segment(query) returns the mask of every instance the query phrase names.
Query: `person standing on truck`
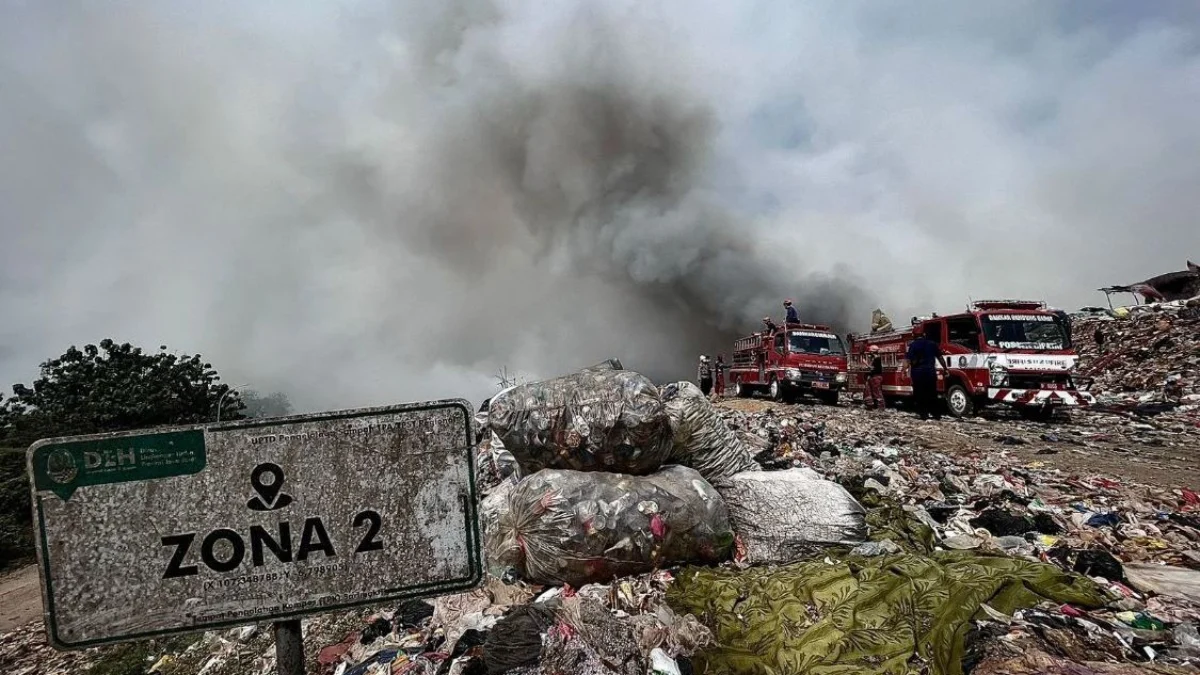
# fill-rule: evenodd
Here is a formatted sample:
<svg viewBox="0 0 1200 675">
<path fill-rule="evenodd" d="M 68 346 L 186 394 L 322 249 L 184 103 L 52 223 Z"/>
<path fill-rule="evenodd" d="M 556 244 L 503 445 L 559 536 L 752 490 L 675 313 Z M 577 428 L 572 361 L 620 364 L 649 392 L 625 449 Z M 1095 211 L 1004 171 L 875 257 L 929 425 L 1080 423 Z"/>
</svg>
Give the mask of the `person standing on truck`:
<svg viewBox="0 0 1200 675">
<path fill-rule="evenodd" d="M 798 312 L 794 306 L 792 299 L 786 299 L 783 304 L 785 309 L 785 324 L 796 324 L 800 323 Z"/>
<path fill-rule="evenodd" d="M 1050 311 L 1059 319 L 1065 338 L 1064 346 L 1068 348 L 1072 345 L 1072 323 L 1069 314 L 1064 310 L 1053 307 Z"/>
<path fill-rule="evenodd" d="M 948 366 L 938 344 L 923 331 L 910 342 L 906 356 L 913 388 L 914 407 L 920 419 L 927 420 L 931 414 L 935 420 L 940 420 L 942 414 L 937 391 L 937 364 L 948 370 Z"/>
<path fill-rule="evenodd" d="M 775 333 L 778 329 L 778 327 L 769 316 L 763 318 L 764 329 L 768 336 L 773 337 Z"/>
<path fill-rule="evenodd" d="M 725 362 L 723 354 L 717 354 L 714 370 L 714 391 L 715 397 L 719 399 L 724 396 L 725 388 L 725 371 L 729 368 Z"/>
<path fill-rule="evenodd" d="M 711 365 L 706 355 L 701 355 L 698 370 L 698 383 L 703 394 L 707 397 L 712 390 L 713 384 L 713 374 Z"/>
<path fill-rule="evenodd" d="M 885 403 L 882 389 L 883 373 L 882 359 L 877 345 L 869 345 L 868 350 L 871 365 L 867 375 L 866 384 L 866 389 L 864 393 L 864 403 L 868 409 L 885 409 Z"/>
</svg>

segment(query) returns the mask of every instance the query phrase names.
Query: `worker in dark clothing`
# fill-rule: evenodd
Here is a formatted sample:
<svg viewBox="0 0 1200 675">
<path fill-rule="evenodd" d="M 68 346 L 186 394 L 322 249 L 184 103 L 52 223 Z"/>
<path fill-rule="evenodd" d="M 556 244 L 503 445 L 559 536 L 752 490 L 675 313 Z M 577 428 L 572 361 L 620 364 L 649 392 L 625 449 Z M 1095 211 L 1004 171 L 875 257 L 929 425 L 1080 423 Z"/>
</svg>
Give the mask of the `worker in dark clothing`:
<svg viewBox="0 0 1200 675">
<path fill-rule="evenodd" d="M 785 324 L 796 324 L 800 323 L 797 311 L 793 304 L 792 300 L 788 299 L 783 302 L 785 309 Z"/>
<path fill-rule="evenodd" d="M 724 397 L 725 387 L 725 374 L 728 366 L 725 362 L 723 354 L 717 354 L 716 361 L 714 367 L 714 394 L 718 399 Z"/>
<path fill-rule="evenodd" d="M 764 329 L 769 335 L 773 336 L 778 329 L 778 327 L 769 316 L 763 318 Z"/>
<path fill-rule="evenodd" d="M 1053 309 L 1052 312 L 1059 320 L 1063 330 L 1065 339 L 1064 344 L 1064 348 L 1069 348 L 1072 344 L 1072 323 L 1070 317 L 1066 311 L 1059 309 Z"/>
<path fill-rule="evenodd" d="M 882 359 L 877 345 L 870 345 L 868 349 L 871 365 L 866 377 L 866 388 L 864 394 L 864 404 L 869 409 L 885 409 L 885 402 L 882 389 L 883 371 Z"/>
<path fill-rule="evenodd" d="M 700 389 L 706 398 L 712 390 L 713 384 L 713 371 L 710 363 L 706 355 L 701 355 L 698 370 L 698 378 Z"/>
<path fill-rule="evenodd" d="M 937 389 L 937 365 L 948 370 L 948 366 L 938 344 L 923 333 L 910 342 L 906 356 L 912 382 L 914 406 L 919 418 L 926 421 L 931 414 L 936 421 L 941 418 L 941 409 Z"/>
<path fill-rule="evenodd" d="M 1100 327 L 1097 327 L 1093 334 L 1093 338 L 1095 343 L 1097 347 L 1097 351 L 1104 352 L 1105 336 L 1103 332 Z"/>
</svg>

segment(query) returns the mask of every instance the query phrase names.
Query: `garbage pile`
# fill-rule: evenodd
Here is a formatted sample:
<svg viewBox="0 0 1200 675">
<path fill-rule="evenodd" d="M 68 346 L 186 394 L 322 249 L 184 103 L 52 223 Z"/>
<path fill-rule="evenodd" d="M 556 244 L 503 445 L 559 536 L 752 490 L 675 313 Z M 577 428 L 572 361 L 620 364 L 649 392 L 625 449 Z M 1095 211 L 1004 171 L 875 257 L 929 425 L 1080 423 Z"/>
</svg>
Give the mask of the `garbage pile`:
<svg viewBox="0 0 1200 675">
<path fill-rule="evenodd" d="M 1076 348 L 1080 354 L 1080 373 L 1095 380 L 1091 392 L 1097 395 L 1101 409 L 1129 411 L 1144 416 L 1154 416 L 1165 412 L 1188 413 L 1194 418 L 1200 410 L 1200 301 L 1194 300 L 1187 303 L 1180 302 L 1138 306 L 1123 314 L 1124 319 L 1112 320 L 1089 318 L 1076 321 L 1072 332 Z"/>
<path fill-rule="evenodd" d="M 659 388 L 639 374 L 603 364 L 565 377 L 518 386 L 489 401 L 487 455 L 497 457 L 500 444 L 514 457 L 518 470 L 503 478 L 496 463 L 491 471 L 504 480 L 489 491 L 482 508 L 489 567 L 495 576 L 535 583 L 580 586 L 685 563 L 715 564 L 735 558 L 750 562 L 777 562 L 796 559 L 807 546 L 861 541 L 865 534 L 862 508 L 839 486 L 807 473 L 764 473 L 751 456 L 751 448 L 723 422 L 708 399 L 693 383 L 679 382 Z"/>
<path fill-rule="evenodd" d="M 1080 411 L 1054 425 L 1005 418 L 923 422 L 901 412 L 735 400 L 713 405 L 690 382 L 658 386 L 614 363 L 562 378 L 511 388 L 491 399 L 479 416 L 478 468 L 489 575 L 474 592 L 374 609 L 318 616 L 303 622 L 311 672 L 326 675 L 453 675 L 769 673 L 1094 674 L 1185 673 L 1200 663 L 1200 493 L 1194 450 L 1200 446 L 1200 427 L 1162 421 L 1185 408 L 1147 418 L 1115 412 Z M 211 632 L 151 654 L 144 663 L 159 675 L 274 673 L 273 642 L 266 626 Z M 57 655 L 39 646 L 40 624 L 0 637 L 0 662 L 11 672 L 81 672 L 96 653 Z M 22 655 L 47 660 L 32 670 Z"/>
<path fill-rule="evenodd" d="M 1046 432 L 1047 426 L 1009 421 L 971 427 L 1013 430 L 990 440 L 987 452 L 943 453 L 928 449 L 934 430 L 949 434 L 962 422 L 943 425 L 916 422 L 899 413 L 861 414 L 759 404 L 751 411 L 743 401 L 721 412 L 729 424 L 766 439 L 772 449 L 756 457 L 766 468 L 804 466 L 845 486 L 867 509 L 871 541 L 848 551 L 829 550 L 806 562 L 743 573 L 727 570 L 685 572 L 668 596 L 678 611 L 696 612 L 722 646 L 753 639 L 755 651 L 792 666 L 791 672 L 890 672 L 881 663 L 956 674 L 968 665 L 992 664 L 981 672 L 1183 672 L 1174 670 L 1113 669 L 1093 661 L 1162 665 L 1195 663 L 1200 657 L 1196 626 L 1200 619 L 1200 495 L 1189 489 L 1159 487 L 1055 468 L 1040 460 L 1020 460 L 1010 450 L 1036 445 L 1024 432 L 1039 428 L 1045 446 L 1057 444 L 1074 431 Z M 763 587 L 778 588 L 771 609 L 802 616 L 801 631 L 781 632 L 776 618 L 737 622 L 715 610 L 722 601 Z M 696 665 L 726 672 L 753 672 L 755 659 L 734 649 L 720 648 L 701 654 Z M 886 607 L 894 601 L 930 611 L 919 623 L 935 632 L 905 632 L 899 617 L 909 612 Z M 938 623 L 951 620 L 950 606 L 968 597 L 971 617 L 954 619 L 957 634 Z M 1017 578 L 1022 591 L 1035 591 L 1022 607 L 1009 607 Z M 757 600 L 745 599 L 737 605 L 743 617 L 755 615 Z M 828 647 L 853 635 L 855 648 L 846 653 Z M 923 648 L 922 639 L 944 640 L 942 651 Z M 882 600 L 878 604 L 858 605 L 861 592 Z M 957 601 L 943 602 L 937 589 L 949 587 Z M 1013 562 L 1041 566 L 1005 570 Z M 829 619 L 840 612 L 852 618 L 840 623 Z M 930 590 L 909 594 L 913 583 Z M 1194 449 L 1200 433 L 1186 438 Z"/>
</svg>

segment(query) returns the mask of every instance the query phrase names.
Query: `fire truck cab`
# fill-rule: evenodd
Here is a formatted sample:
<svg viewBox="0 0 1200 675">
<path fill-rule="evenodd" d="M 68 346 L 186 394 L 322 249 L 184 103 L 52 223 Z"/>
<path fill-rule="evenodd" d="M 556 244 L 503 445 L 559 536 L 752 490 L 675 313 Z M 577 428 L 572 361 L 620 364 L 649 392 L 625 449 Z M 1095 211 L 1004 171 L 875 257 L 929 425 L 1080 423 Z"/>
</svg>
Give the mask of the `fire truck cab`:
<svg viewBox="0 0 1200 675">
<path fill-rule="evenodd" d="M 882 359 L 884 397 L 890 403 L 913 396 L 912 382 L 905 363 L 909 342 L 922 333 L 939 343 L 950 370 L 938 366 L 938 385 L 951 415 L 958 417 L 968 416 L 984 406 L 1003 404 L 1015 407 L 1027 416 L 1047 418 L 1060 406 L 1090 406 L 1096 399 L 1085 391 L 1091 381 L 1074 374 L 1078 358 L 1071 345 L 1068 328 L 1059 316 L 1037 301 L 998 300 L 974 302 L 965 313 L 916 319 L 911 327 L 885 333 L 852 336 L 850 362 L 851 390 L 864 391 L 872 362 L 871 345 L 876 346 Z"/>
<path fill-rule="evenodd" d="M 729 377 L 735 395 L 742 397 L 749 396 L 756 392 L 765 392 L 774 400 L 792 402 L 803 394 L 809 394 L 830 405 L 836 405 L 841 391 L 847 386 L 847 362 L 844 342 L 825 325 L 790 323 L 772 333 L 764 331 L 739 339 L 735 343 Z"/>
</svg>

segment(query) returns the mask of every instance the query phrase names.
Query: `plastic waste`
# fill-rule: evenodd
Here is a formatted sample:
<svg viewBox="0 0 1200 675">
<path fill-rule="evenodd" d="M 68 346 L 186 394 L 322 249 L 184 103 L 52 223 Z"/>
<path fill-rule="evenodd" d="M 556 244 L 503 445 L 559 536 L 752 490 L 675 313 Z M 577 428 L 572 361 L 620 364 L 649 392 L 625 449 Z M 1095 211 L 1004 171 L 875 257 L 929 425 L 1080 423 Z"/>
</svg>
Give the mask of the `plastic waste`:
<svg viewBox="0 0 1200 675">
<path fill-rule="evenodd" d="M 1181 598 L 1200 603 L 1200 571 L 1165 565 L 1139 564 L 1128 564 L 1124 566 L 1126 575 L 1131 585 L 1139 591 L 1149 592 Z"/>
<path fill-rule="evenodd" d="M 1100 577 L 1114 581 L 1121 581 L 1125 578 L 1122 565 L 1116 558 L 1106 551 L 1098 549 L 1091 549 L 1078 552 L 1073 568 L 1076 572 L 1089 576 Z"/>
<path fill-rule="evenodd" d="M 673 437 L 666 410 L 658 390 L 648 378 L 635 372 L 604 367 L 593 367 L 568 376 L 513 387 L 490 400 L 487 423 L 526 474 L 547 468 L 583 471 L 605 471 L 644 475 L 657 470 L 667 459 L 673 447 Z"/>
<path fill-rule="evenodd" d="M 1121 520 L 1118 514 L 1109 512 L 1110 513 L 1100 513 L 1092 515 L 1086 522 L 1086 525 L 1097 528 L 1106 527 L 1113 527 L 1120 524 Z"/>
<path fill-rule="evenodd" d="M 1132 627 L 1143 630 L 1161 630 L 1165 629 L 1165 624 L 1160 620 L 1143 612 L 1122 611 L 1115 614 L 1114 617 Z"/>
<path fill-rule="evenodd" d="M 663 387 L 662 396 L 670 421 L 674 442 L 671 458 L 673 462 L 695 469 L 707 480 L 714 484 L 739 472 L 757 470 L 761 468 L 753 459 L 751 450 L 742 440 L 717 414 L 710 401 L 696 385 L 690 382 L 677 382 Z"/>
<path fill-rule="evenodd" d="M 1175 626 L 1173 630 L 1173 635 L 1178 645 L 1192 655 L 1200 655 L 1200 633 L 1195 624 L 1187 623 L 1183 623 Z"/>
<path fill-rule="evenodd" d="M 753 471 L 737 473 L 721 483 L 719 489 L 729 513 L 729 518 L 744 550 L 744 561 L 754 563 L 780 563 L 792 561 L 810 553 L 814 546 L 837 544 L 854 545 L 866 539 L 865 510 L 842 486 L 832 482 L 815 478 L 810 469 L 792 469 L 772 472 Z"/>
<path fill-rule="evenodd" d="M 485 643 L 483 660 L 489 674 L 504 673 L 514 669 L 526 666 L 537 666 L 539 659 L 543 635 L 556 621 L 553 610 L 535 603 L 516 607 L 508 614 L 498 621 L 488 635 Z"/>
<path fill-rule="evenodd" d="M 500 514 L 497 522 L 485 524 L 488 561 L 494 570 L 511 569 L 517 577 L 530 582 L 579 586 L 606 581 L 614 577 L 645 572 L 676 562 L 716 563 L 728 558 L 734 541 L 726 506 L 720 495 L 693 469 L 671 465 L 652 475 L 639 477 L 599 472 L 544 470 L 523 479 L 508 496 L 508 510 Z"/>
<path fill-rule="evenodd" d="M 669 656 L 661 649 L 656 648 L 651 651 L 651 671 L 656 675 L 680 675 L 680 670 L 676 661 Z"/>
<path fill-rule="evenodd" d="M 860 544 L 850 551 L 850 554 L 865 557 L 873 557 L 882 555 L 897 554 L 902 552 L 902 548 L 889 539 L 885 539 L 877 542 L 865 542 Z"/>
</svg>

